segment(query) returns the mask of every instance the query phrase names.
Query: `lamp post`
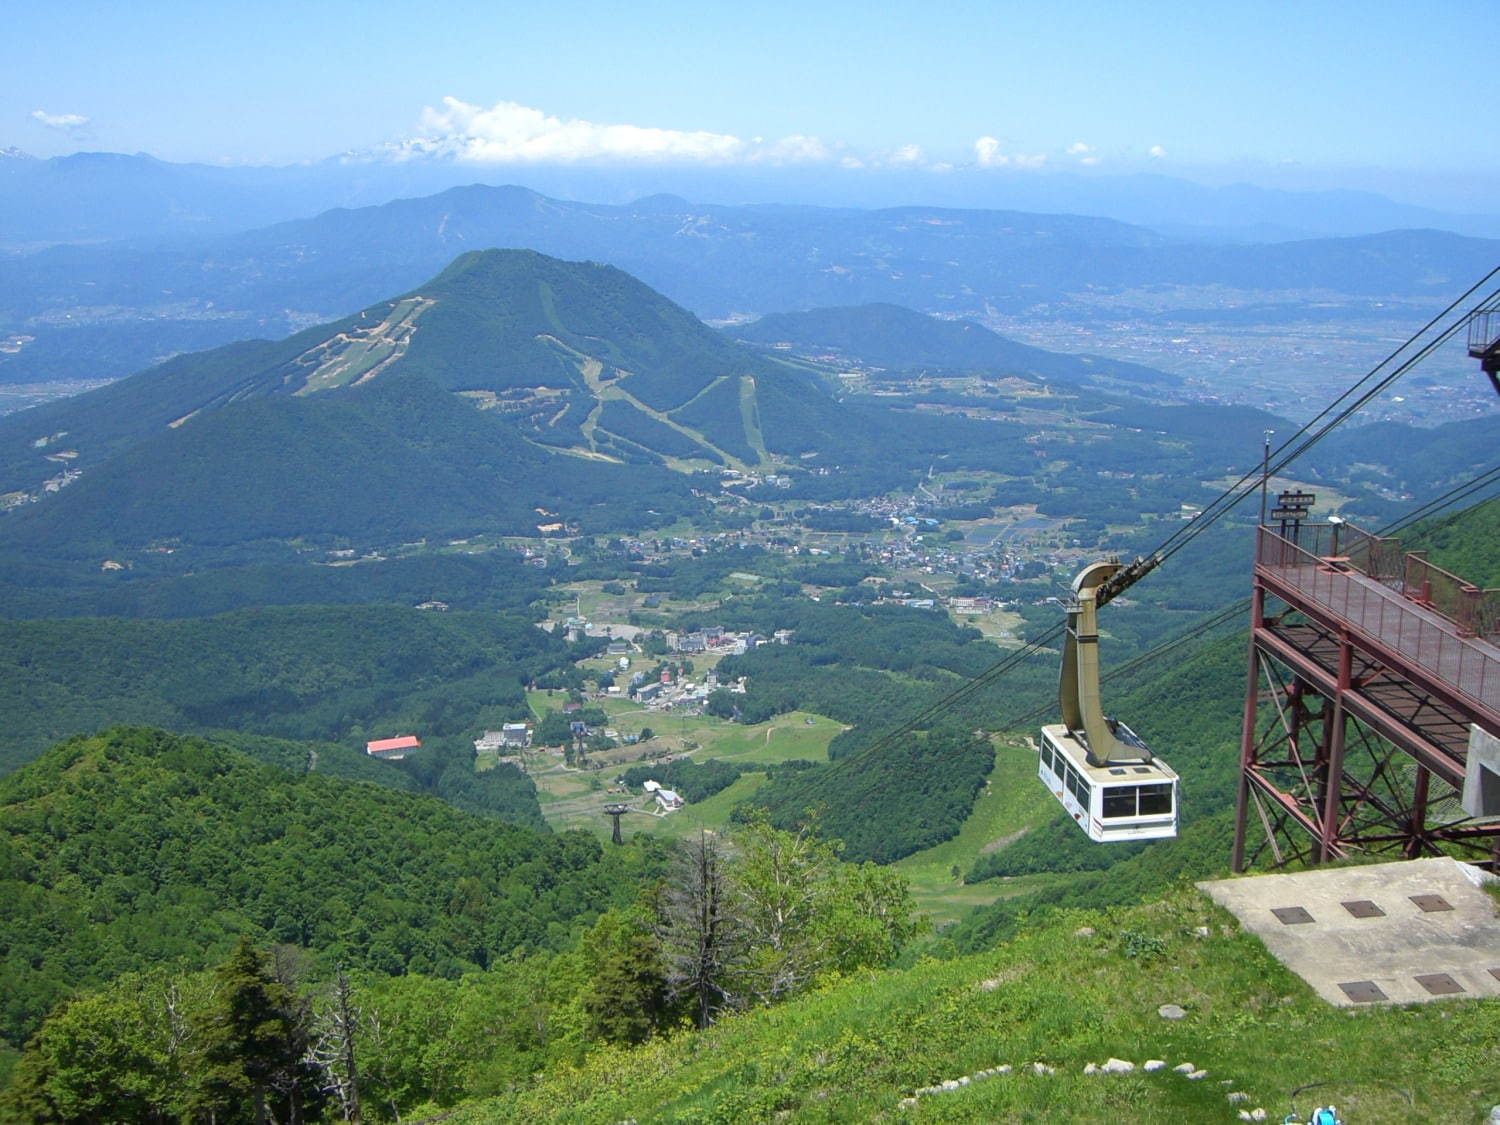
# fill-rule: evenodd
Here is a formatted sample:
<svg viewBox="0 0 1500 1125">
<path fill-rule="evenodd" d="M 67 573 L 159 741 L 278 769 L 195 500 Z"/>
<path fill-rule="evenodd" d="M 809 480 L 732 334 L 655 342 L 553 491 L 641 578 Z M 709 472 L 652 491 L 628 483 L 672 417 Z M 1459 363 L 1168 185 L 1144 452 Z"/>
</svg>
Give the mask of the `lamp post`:
<svg viewBox="0 0 1500 1125">
<path fill-rule="evenodd" d="M 1271 439 L 1276 431 L 1268 429 L 1263 432 L 1263 465 L 1261 489 L 1260 525 L 1264 525 L 1267 517 L 1268 497 L 1269 460 L 1271 445 Z"/>
</svg>

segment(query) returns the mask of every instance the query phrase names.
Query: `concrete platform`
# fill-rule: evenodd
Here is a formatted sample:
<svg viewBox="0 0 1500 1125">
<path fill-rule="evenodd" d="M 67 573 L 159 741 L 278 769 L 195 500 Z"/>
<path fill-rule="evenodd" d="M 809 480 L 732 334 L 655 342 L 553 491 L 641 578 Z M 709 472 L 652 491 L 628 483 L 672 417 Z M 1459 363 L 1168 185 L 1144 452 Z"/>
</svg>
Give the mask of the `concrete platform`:
<svg viewBox="0 0 1500 1125">
<path fill-rule="evenodd" d="M 1373 1003 L 1410 1003 L 1453 998 L 1500 997 L 1500 904 L 1480 887 L 1495 876 L 1448 858 L 1430 858 L 1378 865 L 1252 876 L 1196 884 L 1215 901 L 1233 913 L 1247 931 L 1260 937 L 1272 955 L 1307 982 L 1330 1004 L 1347 1007 Z"/>
</svg>

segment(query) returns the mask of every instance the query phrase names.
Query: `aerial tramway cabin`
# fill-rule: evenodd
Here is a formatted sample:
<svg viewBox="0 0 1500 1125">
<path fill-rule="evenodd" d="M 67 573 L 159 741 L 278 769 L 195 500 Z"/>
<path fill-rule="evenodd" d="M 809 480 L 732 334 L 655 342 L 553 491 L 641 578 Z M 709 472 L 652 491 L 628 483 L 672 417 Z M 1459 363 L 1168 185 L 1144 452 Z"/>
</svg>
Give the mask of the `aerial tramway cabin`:
<svg viewBox="0 0 1500 1125">
<path fill-rule="evenodd" d="M 1061 723 L 1042 726 L 1039 750 L 1039 778 L 1090 839 L 1099 842 L 1168 838 L 1176 836 L 1178 776 L 1123 721 L 1105 716 L 1100 702 L 1097 609 L 1155 565 L 1154 559 L 1124 567 L 1116 560 L 1093 563 L 1074 579 L 1059 685 Z"/>
<path fill-rule="evenodd" d="M 1177 826 L 1176 804 L 1177 774 L 1157 758 L 1090 765 L 1086 748 L 1061 723 L 1041 728 L 1039 777 L 1088 836 L 1097 842 L 1175 837 Z M 1150 754 L 1144 743 L 1124 724 L 1117 721 L 1114 730 L 1119 741 Z"/>
</svg>

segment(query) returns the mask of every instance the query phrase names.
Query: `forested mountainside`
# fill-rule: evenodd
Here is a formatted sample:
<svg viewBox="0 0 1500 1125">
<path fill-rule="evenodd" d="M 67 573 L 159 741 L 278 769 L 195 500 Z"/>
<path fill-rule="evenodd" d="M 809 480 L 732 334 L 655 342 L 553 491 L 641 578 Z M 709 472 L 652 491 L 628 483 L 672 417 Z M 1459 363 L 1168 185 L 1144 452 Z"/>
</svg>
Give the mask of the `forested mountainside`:
<svg viewBox="0 0 1500 1125">
<path fill-rule="evenodd" d="M 217 548 L 235 542 L 340 536 L 366 540 L 570 528 L 596 534 L 663 525 L 702 508 L 703 473 L 784 468 L 837 495 L 902 483 L 940 459 L 952 465 L 1023 471 L 1034 461 L 1022 426 L 836 399 L 815 374 L 793 369 L 725 339 L 620 270 L 513 250 L 468 253 L 419 290 L 277 343 L 239 344 L 178 359 L 96 391 L 0 419 L 0 484 L 10 505 L 0 538 L 28 551 L 75 556 L 154 544 Z"/>
<path fill-rule="evenodd" d="M 564 947 L 575 924 L 633 900 L 643 879 L 661 868 L 662 854 L 649 845 L 605 850 L 592 836 L 551 835 L 462 814 L 438 800 L 332 777 L 263 766 L 228 748 L 147 728 L 116 728 L 100 735 L 70 739 L 0 783 L 0 841 L 5 849 L 0 929 L 4 936 L 3 1038 L 19 1046 L 54 1002 L 119 974 L 164 965 L 201 967 L 228 953 L 239 936 L 306 949 L 325 973 L 340 964 L 394 974 L 411 971 L 451 977 L 526 950 Z"/>
<path fill-rule="evenodd" d="M 1426 550 L 1431 561 L 1468 582 L 1483 588 L 1500 588 L 1500 498 L 1495 498 L 1461 511 L 1427 521 L 1404 534 L 1402 540 L 1405 550 Z"/>
<path fill-rule="evenodd" d="M 440 751 L 447 739 L 467 763 L 473 752 L 465 738 L 476 723 L 498 724 L 526 714 L 523 688 L 534 682 L 571 683 L 575 658 L 601 646 L 569 646 L 562 638 L 536 628 L 528 617 L 493 613 L 433 613 L 395 606 L 296 606 L 246 609 L 223 615 L 179 620 L 84 618 L 0 622 L 4 654 L 0 656 L 0 686 L 9 723 L 0 772 L 17 768 L 60 738 L 121 722 L 149 723 L 186 731 L 237 730 L 246 733 L 348 747 L 369 740 L 420 729 Z M 534 800 L 518 792 L 516 813 L 534 817 Z M 327 769 L 350 750 L 322 754 Z"/>
<path fill-rule="evenodd" d="M 262 551 L 230 549 L 221 557 L 180 562 L 173 551 L 136 557 L 128 570 L 100 569 L 38 559 L 13 551 L 1 556 L 0 594 L 10 618 L 76 617 L 173 618 L 205 616 L 256 606 L 281 605 L 420 604 L 435 601 L 454 609 L 526 612 L 551 581 L 544 567 L 530 566 L 518 552 L 500 551 L 353 558 L 352 547 L 345 565 L 310 565 L 304 554 L 285 546 L 267 545 L 260 560 L 247 562 Z"/>
</svg>

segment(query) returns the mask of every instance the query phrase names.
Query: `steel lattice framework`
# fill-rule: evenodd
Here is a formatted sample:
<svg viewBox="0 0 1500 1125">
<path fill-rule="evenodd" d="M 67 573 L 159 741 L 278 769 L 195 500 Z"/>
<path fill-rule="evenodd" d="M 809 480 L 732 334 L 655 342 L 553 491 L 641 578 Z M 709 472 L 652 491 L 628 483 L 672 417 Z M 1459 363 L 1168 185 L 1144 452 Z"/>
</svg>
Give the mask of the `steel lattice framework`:
<svg viewBox="0 0 1500 1125">
<path fill-rule="evenodd" d="M 1460 804 L 1471 727 L 1500 736 L 1500 649 L 1494 644 L 1500 591 L 1482 591 L 1430 565 L 1420 553 L 1402 553 L 1399 542 L 1366 534 L 1349 524 L 1330 523 L 1258 528 L 1233 865 L 1237 872 L 1258 864 L 1319 863 L 1361 853 L 1408 857 L 1445 853 L 1500 860 L 1500 820 L 1470 820 Z"/>
</svg>

